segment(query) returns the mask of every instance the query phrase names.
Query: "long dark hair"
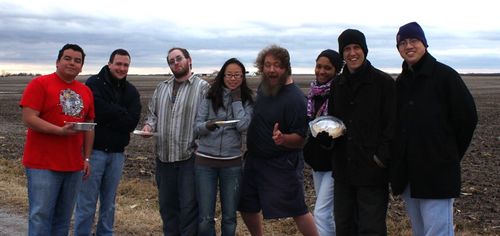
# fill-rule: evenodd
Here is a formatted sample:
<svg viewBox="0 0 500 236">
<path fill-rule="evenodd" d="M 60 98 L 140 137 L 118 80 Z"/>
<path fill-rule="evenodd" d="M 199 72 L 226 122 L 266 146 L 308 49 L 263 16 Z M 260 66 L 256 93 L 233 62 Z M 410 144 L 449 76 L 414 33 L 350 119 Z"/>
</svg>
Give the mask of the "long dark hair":
<svg viewBox="0 0 500 236">
<path fill-rule="evenodd" d="M 207 94 L 207 98 L 211 100 L 213 109 L 216 113 L 220 107 L 225 108 L 223 102 L 223 88 L 225 87 L 224 80 L 225 75 L 225 71 L 228 65 L 233 64 L 237 64 L 241 68 L 242 72 L 242 84 L 240 85 L 241 91 L 241 95 L 242 103 L 244 104 L 248 102 L 253 105 L 253 92 L 248 86 L 246 82 L 246 70 L 243 64 L 238 59 L 234 58 L 230 58 L 225 62 L 215 78 Z"/>
</svg>

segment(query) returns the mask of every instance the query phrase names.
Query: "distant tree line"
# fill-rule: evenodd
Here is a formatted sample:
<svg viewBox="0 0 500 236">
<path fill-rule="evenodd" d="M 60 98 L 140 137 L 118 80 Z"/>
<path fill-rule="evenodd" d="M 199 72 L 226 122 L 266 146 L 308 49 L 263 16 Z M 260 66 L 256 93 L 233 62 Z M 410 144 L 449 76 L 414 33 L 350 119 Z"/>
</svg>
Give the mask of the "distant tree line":
<svg viewBox="0 0 500 236">
<path fill-rule="evenodd" d="M 493 76 L 495 77 L 500 76 L 500 73 L 460 73 L 461 76 Z M 398 73 L 390 73 L 390 75 L 394 78 L 395 78 L 400 74 Z"/>
<path fill-rule="evenodd" d="M 25 72 L 17 73 L 11 73 L 3 71 L 2 72 L 1 74 L 0 72 L 0 77 L 4 77 L 19 76 L 30 76 L 34 77 L 39 76 L 42 74 L 36 73 L 23 73 Z"/>
<path fill-rule="evenodd" d="M 0 77 L 4 77 L 23 76 L 27 76 L 36 77 L 42 75 L 39 73 L 27 73 L 23 72 L 19 73 L 10 73 L 2 70 L 0 74 Z M 462 76 L 500 76 L 500 73 L 461 73 Z M 219 71 L 217 70 L 216 70 L 211 73 L 207 73 L 197 74 L 204 77 L 215 77 Z M 251 76 L 257 76 L 261 74 L 259 72 L 255 72 L 251 73 L 247 70 L 245 73 Z M 148 74 L 157 76 L 159 75 L 164 76 L 171 76 L 171 72 L 167 74 Z M 395 78 L 400 74 L 398 73 L 390 73 L 391 76 Z M 131 75 L 141 75 L 139 74 L 128 74 Z"/>
</svg>

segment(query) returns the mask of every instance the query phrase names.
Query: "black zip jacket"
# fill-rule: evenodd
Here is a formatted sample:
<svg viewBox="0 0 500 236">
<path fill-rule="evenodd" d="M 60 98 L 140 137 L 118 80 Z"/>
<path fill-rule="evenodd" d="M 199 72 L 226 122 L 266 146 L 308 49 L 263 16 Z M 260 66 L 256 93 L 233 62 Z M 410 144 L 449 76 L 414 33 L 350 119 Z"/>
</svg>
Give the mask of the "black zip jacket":
<svg viewBox="0 0 500 236">
<path fill-rule="evenodd" d="M 136 88 L 124 78 L 120 80 L 113 77 L 110 73 L 108 66 L 106 64 L 99 73 L 88 78 L 86 84 L 93 92 L 95 107 L 95 121 L 97 125 L 95 129 L 95 138 L 93 148 L 99 150 L 107 152 L 123 152 L 125 147 L 129 144 L 130 134 L 136 127 L 140 119 L 141 109 L 140 96 Z"/>
</svg>

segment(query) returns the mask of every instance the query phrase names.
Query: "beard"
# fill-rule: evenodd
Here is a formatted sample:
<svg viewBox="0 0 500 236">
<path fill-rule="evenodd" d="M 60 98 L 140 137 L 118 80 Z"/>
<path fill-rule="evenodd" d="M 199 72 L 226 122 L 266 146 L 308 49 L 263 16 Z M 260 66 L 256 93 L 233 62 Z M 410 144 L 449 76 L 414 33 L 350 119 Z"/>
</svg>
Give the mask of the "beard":
<svg viewBox="0 0 500 236">
<path fill-rule="evenodd" d="M 172 75 L 173 74 L 175 78 L 181 78 L 185 76 L 189 73 L 189 65 L 185 66 L 179 70 L 177 71 L 172 71 Z"/>
<path fill-rule="evenodd" d="M 284 85 L 285 85 L 288 77 L 289 76 L 285 73 L 284 73 L 278 77 L 278 83 L 273 85 L 271 84 L 269 75 L 266 75 L 264 72 L 262 75 L 261 84 L 261 88 L 264 95 L 269 96 L 276 96 Z"/>
</svg>

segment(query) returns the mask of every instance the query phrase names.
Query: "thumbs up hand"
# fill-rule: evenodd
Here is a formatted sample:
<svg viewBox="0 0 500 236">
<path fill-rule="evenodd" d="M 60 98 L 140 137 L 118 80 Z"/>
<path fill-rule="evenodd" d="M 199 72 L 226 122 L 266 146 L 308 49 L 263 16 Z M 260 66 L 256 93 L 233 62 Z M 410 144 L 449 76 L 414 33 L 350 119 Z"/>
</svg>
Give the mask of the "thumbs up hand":
<svg viewBox="0 0 500 236">
<path fill-rule="evenodd" d="M 285 141 L 283 133 L 279 130 L 279 124 L 277 123 L 276 122 L 273 129 L 273 133 L 272 138 L 274 141 L 276 145 L 283 145 L 283 144 Z"/>
</svg>

